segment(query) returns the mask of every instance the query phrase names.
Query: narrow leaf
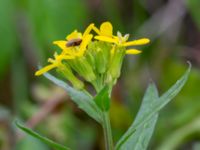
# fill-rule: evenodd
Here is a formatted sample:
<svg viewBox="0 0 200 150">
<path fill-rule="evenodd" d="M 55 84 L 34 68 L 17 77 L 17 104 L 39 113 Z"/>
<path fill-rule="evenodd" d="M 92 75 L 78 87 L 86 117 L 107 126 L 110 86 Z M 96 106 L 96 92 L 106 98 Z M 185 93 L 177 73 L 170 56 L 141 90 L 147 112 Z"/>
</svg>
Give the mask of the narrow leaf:
<svg viewBox="0 0 200 150">
<path fill-rule="evenodd" d="M 32 130 L 23 126 L 16 121 L 15 123 L 17 127 L 24 131 L 26 133 L 33 137 L 34 137 L 39 140 L 43 142 L 51 147 L 56 149 L 57 150 L 70 150 L 70 148 L 66 147 L 55 142 L 45 137 L 44 137 Z"/>
<path fill-rule="evenodd" d="M 93 100 L 93 98 L 90 94 L 83 91 L 77 90 L 68 85 L 67 83 L 60 80 L 53 76 L 48 73 L 45 73 L 44 76 L 57 85 L 61 87 L 66 90 L 73 101 L 73 102 L 77 104 L 79 108 L 86 112 L 87 114 L 95 120 L 100 123 L 101 121 L 100 113 L 101 111 L 98 107 Z"/>
<path fill-rule="evenodd" d="M 109 92 L 109 87 L 107 86 L 105 86 L 98 94 L 94 99 L 94 100 L 99 107 L 102 111 L 108 111 L 110 107 L 110 103 Z"/>
<path fill-rule="evenodd" d="M 131 135 L 127 136 L 129 138 L 125 141 L 121 142 L 121 145 L 124 145 L 120 148 L 122 149 L 131 150 L 145 150 L 147 147 L 154 130 L 155 125 L 158 117 L 158 113 L 156 113 L 152 118 L 148 120 L 145 124 L 137 129 L 136 132 L 132 133 Z M 158 100 L 158 92 L 155 85 L 152 82 L 148 87 L 145 93 L 140 109 L 137 115 L 135 120 L 131 126 L 130 126 L 129 130 L 131 130 L 131 128 L 134 128 L 135 124 L 137 124 L 139 120 L 140 116 L 141 118 L 145 112 L 149 109 L 149 104 L 150 106 L 152 102 Z"/>
<path fill-rule="evenodd" d="M 191 65 L 189 62 L 189 67 L 182 77 L 165 93 L 157 100 L 153 102 L 148 107 L 150 108 L 147 111 L 143 112 L 143 114 L 139 117 L 137 123 L 136 121 L 135 125 L 130 128 L 129 129 L 122 137 L 119 141 L 116 146 L 116 149 L 121 149 L 119 148 L 123 145 L 122 141 L 128 137 L 126 136 L 130 136 L 130 133 L 136 130 L 136 131 L 152 118 L 152 117 L 156 115 L 158 111 L 159 111 L 175 97 L 180 91 L 184 85 L 188 78 L 191 69 Z"/>
</svg>

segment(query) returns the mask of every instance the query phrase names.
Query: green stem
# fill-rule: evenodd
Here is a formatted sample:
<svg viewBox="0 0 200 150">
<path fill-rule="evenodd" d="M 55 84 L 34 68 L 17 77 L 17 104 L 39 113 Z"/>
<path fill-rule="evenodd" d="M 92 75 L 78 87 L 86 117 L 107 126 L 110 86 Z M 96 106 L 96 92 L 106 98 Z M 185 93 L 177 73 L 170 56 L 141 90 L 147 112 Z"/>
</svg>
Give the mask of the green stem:
<svg viewBox="0 0 200 150">
<path fill-rule="evenodd" d="M 115 149 L 113 147 L 113 143 L 112 134 L 110 122 L 109 113 L 107 112 L 103 112 L 102 117 L 103 115 L 103 121 L 102 123 L 104 135 L 105 141 L 106 150 L 111 150 Z"/>
</svg>

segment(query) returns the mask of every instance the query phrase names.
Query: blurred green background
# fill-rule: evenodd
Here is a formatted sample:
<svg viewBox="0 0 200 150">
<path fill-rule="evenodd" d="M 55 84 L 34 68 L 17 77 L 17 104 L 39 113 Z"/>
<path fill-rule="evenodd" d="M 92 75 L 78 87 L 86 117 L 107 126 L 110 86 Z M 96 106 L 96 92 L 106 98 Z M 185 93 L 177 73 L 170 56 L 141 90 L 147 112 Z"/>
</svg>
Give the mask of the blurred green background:
<svg viewBox="0 0 200 150">
<path fill-rule="evenodd" d="M 0 150 L 7 150 L 15 149 L 20 150 L 50 150 L 50 148 L 33 138 L 26 136 L 19 132 L 13 124 L 14 119 L 20 120 L 26 125 L 60 143 L 65 144 L 73 149 L 96 150 L 104 149 L 101 127 L 73 104 L 65 91 L 55 86 L 43 77 L 35 77 L 34 73 L 37 69 L 38 63 L 46 65 L 46 59 L 53 54 L 56 47 L 52 45 L 52 41 L 62 39 L 68 34 L 75 29 L 83 31 L 89 23 L 93 22 L 98 26 L 104 21 L 108 21 L 112 22 L 115 32 L 119 30 L 124 34 L 130 32 L 130 39 L 145 37 L 151 38 L 151 42 L 149 45 L 142 47 L 143 53 L 137 56 L 127 56 L 123 63 L 122 75 L 113 91 L 113 97 L 111 113 L 111 120 L 114 138 L 115 142 L 126 130 L 133 120 L 139 108 L 144 91 L 148 84 L 153 80 L 156 84 L 161 94 L 171 86 L 181 75 L 187 67 L 187 60 L 193 63 L 193 68 L 189 80 L 181 92 L 161 113 L 149 149 L 164 149 L 168 150 L 168 145 L 173 145 L 181 150 L 200 150 L 200 15 L 200 0 L 0 0 Z"/>
</svg>

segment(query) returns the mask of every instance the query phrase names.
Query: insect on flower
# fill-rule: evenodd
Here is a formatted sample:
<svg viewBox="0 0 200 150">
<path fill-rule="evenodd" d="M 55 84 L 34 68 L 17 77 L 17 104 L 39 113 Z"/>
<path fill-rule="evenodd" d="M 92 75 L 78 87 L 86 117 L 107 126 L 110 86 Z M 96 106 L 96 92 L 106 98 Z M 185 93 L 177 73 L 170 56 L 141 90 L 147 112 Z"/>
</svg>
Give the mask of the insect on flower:
<svg viewBox="0 0 200 150">
<path fill-rule="evenodd" d="M 94 24 L 93 23 L 88 26 L 83 34 L 82 33 L 75 30 L 65 38 L 67 39 L 65 40 L 54 41 L 53 43 L 60 47 L 62 50 L 63 51 L 62 54 L 68 54 L 74 56 L 79 57 L 83 56 L 84 53 L 88 44 L 89 44 L 92 39 L 93 35 L 91 34 L 90 33 L 93 28 L 94 28 Z M 77 50 L 78 48 L 78 52 Z"/>
<path fill-rule="evenodd" d="M 76 39 L 72 39 L 68 41 L 67 40 L 66 47 L 79 46 L 81 44 L 82 40 L 83 39 L 78 38 Z"/>
</svg>

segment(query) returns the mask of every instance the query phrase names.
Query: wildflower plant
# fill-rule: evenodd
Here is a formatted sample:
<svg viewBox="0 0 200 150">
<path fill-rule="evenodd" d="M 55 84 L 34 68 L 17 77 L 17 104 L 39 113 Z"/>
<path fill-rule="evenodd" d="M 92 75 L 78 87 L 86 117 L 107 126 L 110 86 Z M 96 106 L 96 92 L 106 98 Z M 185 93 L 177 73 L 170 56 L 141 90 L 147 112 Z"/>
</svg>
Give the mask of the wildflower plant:
<svg viewBox="0 0 200 150">
<path fill-rule="evenodd" d="M 116 84 L 117 80 L 120 76 L 123 60 L 126 54 L 130 55 L 131 54 L 135 55 L 141 53 L 141 51 L 131 47 L 135 46 L 148 44 L 151 41 L 147 38 L 129 41 L 129 34 L 122 35 L 119 31 L 116 35 L 113 32 L 113 25 L 109 22 L 103 22 L 98 29 L 94 24 L 90 24 L 86 29 L 84 33 L 79 32 L 75 30 L 67 36 L 65 40 L 54 41 L 53 44 L 57 45 L 62 51 L 58 54 L 56 51 L 53 59 L 49 57 L 48 61 L 50 64 L 38 70 L 35 74 L 37 76 L 43 75 L 54 83 L 66 90 L 72 99 L 78 106 L 78 107 L 84 111 L 101 125 L 103 129 L 105 140 L 105 146 L 107 150 L 143 150 L 147 149 L 148 144 L 153 133 L 158 116 L 159 111 L 179 93 L 188 78 L 191 66 L 191 64 L 185 73 L 167 92 L 160 96 L 154 83 L 150 83 L 146 91 L 139 111 L 136 118 L 129 128 L 114 146 L 113 141 L 109 115 L 109 113 L 111 102 L 111 93 L 114 85 Z M 52 141 L 25 127 L 18 123 L 16 123 L 18 127 L 27 133 L 39 139 L 57 150 L 66 150 L 71 148 L 63 146 Z M 63 81 L 47 73 L 53 69 L 66 80 Z M 92 95 L 85 85 L 86 83 L 93 87 L 96 93 Z"/>
</svg>

